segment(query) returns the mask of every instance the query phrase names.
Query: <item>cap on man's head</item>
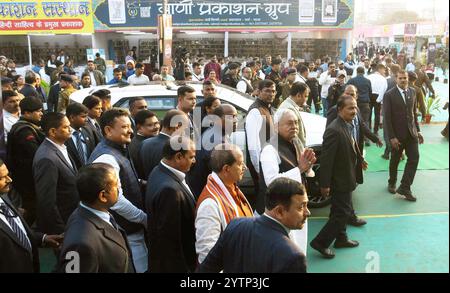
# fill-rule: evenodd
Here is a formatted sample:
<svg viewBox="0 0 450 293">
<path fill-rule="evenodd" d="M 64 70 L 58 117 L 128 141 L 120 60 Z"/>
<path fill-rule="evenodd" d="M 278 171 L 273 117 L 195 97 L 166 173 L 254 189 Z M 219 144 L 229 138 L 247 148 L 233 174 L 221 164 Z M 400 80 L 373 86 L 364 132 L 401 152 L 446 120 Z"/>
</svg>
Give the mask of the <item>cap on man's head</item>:
<svg viewBox="0 0 450 293">
<path fill-rule="evenodd" d="M 289 60 L 289 62 L 293 62 L 298 61 L 293 57 L 292 56 Z"/>
<path fill-rule="evenodd" d="M 69 75 L 67 74 L 63 74 L 61 75 L 60 76 L 60 80 L 63 81 L 69 82 L 73 82 L 73 78 Z"/>
<path fill-rule="evenodd" d="M 338 63 L 338 65 L 344 64 L 345 63 L 341 60 L 339 60 Z"/>
<path fill-rule="evenodd" d="M 34 96 L 30 96 L 21 100 L 19 105 L 22 112 L 33 112 L 43 108 L 43 105 L 42 100 Z"/>
<path fill-rule="evenodd" d="M 58 67 L 62 65 L 64 65 L 64 63 L 58 60 L 55 61 L 55 66 Z"/>
</svg>

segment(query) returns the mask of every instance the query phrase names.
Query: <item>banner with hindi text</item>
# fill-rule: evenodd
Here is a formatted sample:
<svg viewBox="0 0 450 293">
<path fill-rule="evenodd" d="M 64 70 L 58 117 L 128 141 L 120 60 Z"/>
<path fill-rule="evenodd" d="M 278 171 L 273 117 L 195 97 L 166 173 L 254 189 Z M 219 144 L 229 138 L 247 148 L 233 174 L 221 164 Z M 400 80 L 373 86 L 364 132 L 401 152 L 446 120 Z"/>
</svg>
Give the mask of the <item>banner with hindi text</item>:
<svg viewBox="0 0 450 293">
<path fill-rule="evenodd" d="M 53 0 L 13 0 L 11 1 L 0 1 L 0 35 L 22 35 L 38 33 L 64 34 L 77 33 L 94 33 L 92 4 L 92 0 L 61 0 L 57 1 Z"/>
<path fill-rule="evenodd" d="M 337 29 L 352 29 L 354 16 L 354 0 L 169 0 L 168 11 L 172 16 L 174 29 L 193 30 L 197 29 L 206 30 L 254 30 L 283 29 L 288 30 L 316 28 Z M 154 30 L 157 26 L 157 15 L 163 13 L 163 0 L 93 0 L 93 6 L 95 15 L 94 24 L 96 31 L 130 30 Z"/>
</svg>

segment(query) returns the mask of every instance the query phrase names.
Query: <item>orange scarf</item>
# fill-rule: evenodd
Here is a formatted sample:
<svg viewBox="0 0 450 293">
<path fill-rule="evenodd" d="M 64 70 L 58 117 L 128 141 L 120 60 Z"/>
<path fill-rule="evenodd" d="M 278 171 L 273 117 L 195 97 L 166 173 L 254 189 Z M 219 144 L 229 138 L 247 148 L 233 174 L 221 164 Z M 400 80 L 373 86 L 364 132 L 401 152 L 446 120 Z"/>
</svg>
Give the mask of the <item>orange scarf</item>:
<svg viewBox="0 0 450 293">
<path fill-rule="evenodd" d="M 227 190 L 229 195 L 225 192 L 220 184 L 214 179 L 212 175 L 208 175 L 207 183 L 200 196 L 197 202 L 197 209 L 204 200 L 208 198 L 213 199 L 219 206 L 223 214 L 227 224 L 233 219 L 239 217 L 253 217 L 253 213 L 250 205 L 244 195 L 235 183 L 232 188 L 225 186 Z"/>
</svg>

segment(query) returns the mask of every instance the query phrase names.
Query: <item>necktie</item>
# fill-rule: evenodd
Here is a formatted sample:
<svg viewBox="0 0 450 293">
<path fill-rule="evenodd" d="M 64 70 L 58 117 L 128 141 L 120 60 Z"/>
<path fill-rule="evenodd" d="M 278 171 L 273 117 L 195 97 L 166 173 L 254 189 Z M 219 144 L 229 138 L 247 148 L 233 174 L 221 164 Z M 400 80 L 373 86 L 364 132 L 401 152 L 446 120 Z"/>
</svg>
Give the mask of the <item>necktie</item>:
<svg viewBox="0 0 450 293">
<path fill-rule="evenodd" d="M 355 117 L 352 123 L 353 123 L 353 129 L 352 134 L 355 141 L 358 141 L 358 122 L 357 117 Z"/>
<path fill-rule="evenodd" d="M 5 217 L 11 227 L 12 230 L 15 234 L 24 248 L 31 252 L 32 248 L 30 243 L 28 237 L 19 226 L 14 219 L 18 216 L 16 214 L 15 216 L 13 212 L 6 204 L 2 203 L 0 205 L 0 211 Z"/>
<path fill-rule="evenodd" d="M 113 215 L 110 214 L 110 222 L 114 228 L 115 230 L 119 231 L 119 226 L 113 216 Z"/>
<path fill-rule="evenodd" d="M 74 131 L 74 133 L 73 133 L 76 138 L 76 147 L 80 158 L 83 166 L 86 162 L 86 158 L 82 142 L 82 136 L 80 131 Z"/>
<path fill-rule="evenodd" d="M 97 124 L 99 123 L 95 123 L 95 126 L 98 132 L 101 134 L 101 130 L 99 125 Z"/>
<path fill-rule="evenodd" d="M 405 90 L 404 92 L 403 90 L 404 97 L 404 101 L 406 105 L 408 94 L 409 93 Z"/>
</svg>

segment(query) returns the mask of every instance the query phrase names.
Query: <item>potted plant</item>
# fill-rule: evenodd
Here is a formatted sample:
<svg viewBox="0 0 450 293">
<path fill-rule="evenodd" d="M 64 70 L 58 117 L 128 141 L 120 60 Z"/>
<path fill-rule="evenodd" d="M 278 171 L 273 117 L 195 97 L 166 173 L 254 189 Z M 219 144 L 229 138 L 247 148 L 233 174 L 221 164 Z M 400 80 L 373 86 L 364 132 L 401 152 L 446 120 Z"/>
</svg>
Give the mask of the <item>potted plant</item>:
<svg viewBox="0 0 450 293">
<path fill-rule="evenodd" d="M 425 102 L 426 110 L 424 120 L 425 120 L 425 124 L 430 124 L 431 120 L 431 118 L 434 114 L 432 113 L 436 111 L 440 112 L 440 98 L 436 96 L 436 98 L 427 97 L 425 98 Z"/>
</svg>

